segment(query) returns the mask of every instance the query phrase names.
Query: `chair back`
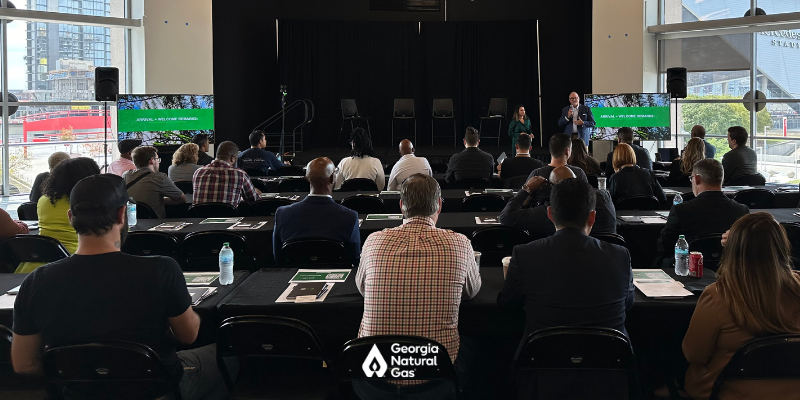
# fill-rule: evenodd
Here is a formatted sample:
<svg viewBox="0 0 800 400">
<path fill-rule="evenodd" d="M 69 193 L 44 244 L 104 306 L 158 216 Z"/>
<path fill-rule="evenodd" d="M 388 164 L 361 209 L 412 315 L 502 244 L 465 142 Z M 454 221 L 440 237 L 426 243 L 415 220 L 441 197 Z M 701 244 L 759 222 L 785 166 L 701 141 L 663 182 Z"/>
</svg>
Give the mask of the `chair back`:
<svg viewBox="0 0 800 400">
<path fill-rule="evenodd" d="M 766 183 L 766 179 L 759 173 L 755 173 L 757 174 L 740 175 L 732 178 L 724 184 L 726 186 L 764 186 Z"/>
<path fill-rule="evenodd" d="M 656 175 L 656 179 L 658 183 L 662 188 L 665 187 L 669 186 L 669 182 L 665 176 Z"/>
<path fill-rule="evenodd" d="M 512 228 L 500 226 L 492 226 L 480 228 L 473 232 L 471 239 L 472 246 L 474 251 L 481 252 L 481 266 L 492 267 L 501 266 L 503 257 L 511 256 L 514 246 L 530 242 L 531 238 L 528 232 Z"/>
<path fill-rule="evenodd" d="M 681 193 L 681 196 L 684 202 L 692 200 L 696 197 L 693 192 L 687 192 L 685 193 Z"/>
<path fill-rule="evenodd" d="M 784 223 L 782 224 L 786 231 L 789 240 L 791 245 L 793 266 L 793 269 L 800 270 L 800 223 Z"/>
<path fill-rule="evenodd" d="M 173 182 L 176 186 L 178 188 L 185 194 L 189 194 L 193 193 L 193 182 L 191 181 L 176 181 L 174 182 Z"/>
<path fill-rule="evenodd" d="M 182 249 L 183 253 L 186 258 L 186 266 L 183 271 L 206 272 L 219 271 L 219 252 L 225 242 L 228 242 L 234 254 L 234 269 L 244 269 L 252 271 L 256 269 L 256 264 L 247 242 L 245 236 L 237 232 L 209 231 L 204 231 L 200 232 L 192 232 L 187 235 L 182 244 Z"/>
<path fill-rule="evenodd" d="M 177 382 L 155 352 L 146 345 L 123 341 L 103 341 L 99 342 L 51 348 L 44 353 L 42 360 L 46 379 L 53 392 L 61 392 L 65 390 L 72 398 L 91 399 L 154 399 L 173 393 L 179 400 L 180 394 Z"/>
<path fill-rule="evenodd" d="M 454 114 L 454 107 L 452 99 L 433 99 L 432 114 L 434 118 L 453 118 Z"/>
<path fill-rule="evenodd" d="M 306 172 L 302 167 L 298 166 L 285 166 L 273 172 L 278 176 L 291 176 L 304 177 Z M 270 170 L 270 175 L 272 174 L 273 170 Z"/>
<path fill-rule="evenodd" d="M 181 247 L 176 237 L 166 232 L 150 231 L 142 232 L 130 232 L 123 244 L 121 250 L 124 253 L 137 256 L 164 256 L 172 258 L 178 262 L 182 267 L 185 263 L 181 251 Z"/>
<path fill-rule="evenodd" d="M 750 189 L 739 191 L 734 195 L 733 200 L 746 205 L 751 209 L 769 209 L 774 208 L 775 202 L 775 194 L 767 189 L 758 188 L 754 189 Z"/>
<path fill-rule="evenodd" d="M 311 268 L 316 267 L 325 268 L 335 265 L 347 268 L 352 267 L 351 262 L 352 256 L 350 256 L 342 243 L 334 240 L 322 238 L 298 238 L 285 241 L 280 249 L 279 263 L 281 267 L 300 267 Z"/>
<path fill-rule="evenodd" d="M 350 179 L 344 181 L 338 191 L 342 192 L 359 191 L 378 191 L 378 187 L 375 181 L 365 178 L 356 178 Z"/>
<path fill-rule="evenodd" d="M 614 202 L 615 208 L 617 210 L 655 210 L 659 207 L 659 202 L 657 198 L 651 195 L 635 195 L 621 198 Z"/>
<path fill-rule="evenodd" d="M 157 219 L 159 218 L 151 207 L 146 204 L 142 202 L 136 202 L 136 214 L 137 219 Z"/>
<path fill-rule="evenodd" d="M 587 181 L 593 188 L 598 189 L 599 187 L 598 175 L 587 175 Z"/>
<path fill-rule="evenodd" d="M 684 187 L 691 187 L 691 179 L 689 175 L 682 175 L 674 181 L 672 181 L 667 185 L 665 186 Z"/>
<path fill-rule="evenodd" d="M 657 148 L 657 153 L 660 157 L 660 160 L 666 162 L 672 162 L 679 157 L 679 150 L 676 148 Z"/>
<path fill-rule="evenodd" d="M 415 117 L 414 99 L 394 99 L 394 106 L 393 115 L 394 117 L 409 118 Z"/>
<path fill-rule="evenodd" d="M 358 195 L 352 196 L 346 198 L 341 201 L 341 205 L 355 211 L 360 214 L 380 214 L 385 213 L 384 201 L 377 197 L 369 195 Z"/>
<path fill-rule="evenodd" d="M 69 257 L 69 253 L 62 243 L 56 239 L 48 236 L 40 235 L 17 235 L 3 241 L 0 245 L 0 262 L 5 265 L 9 266 L 13 271 L 19 263 L 26 262 L 52 262 Z"/>
<path fill-rule="evenodd" d="M 187 211 L 187 218 L 225 218 L 238 216 L 238 211 L 236 207 L 226 203 L 210 202 L 211 203 L 192 204 Z"/>
<path fill-rule="evenodd" d="M 310 183 L 304 178 L 294 178 L 290 179 L 284 179 L 279 183 L 278 188 L 278 192 L 310 192 Z"/>
<path fill-rule="evenodd" d="M 503 188 L 508 189 L 512 189 L 519 190 L 527 181 L 527 175 L 521 175 L 519 176 L 511 177 L 503 180 Z"/>
<path fill-rule="evenodd" d="M 507 98 L 491 98 L 489 104 L 487 112 L 487 117 L 505 117 L 507 113 Z"/>
<path fill-rule="evenodd" d="M 37 204 L 36 202 L 24 202 L 18 206 L 17 210 L 18 218 L 19 220 L 32 221 L 38 221 L 38 217 Z"/>
<path fill-rule="evenodd" d="M 243 168 L 243 169 L 247 174 L 247 175 L 251 177 L 256 176 L 265 176 L 269 175 L 263 170 L 259 168 Z"/>
<path fill-rule="evenodd" d="M 284 206 L 294 204 L 294 201 L 286 199 L 270 198 L 265 199 L 261 199 L 250 205 L 249 210 L 249 216 L 274 216 L 278 208 Z"/>
<path fill-rule="evenodd" d="M 340 99 L 340 106 L 342 113 L 342 118 L 346 119 L 358 116 L 358 112 L 357 105 L 355 99 Z"/>
<path fill-rule="evenodd" d="M 483 178 L 463 178 L 457 180 L 454 185 L 454 189 L 485 189 L 490 186 L 489 181 Z"/>
<path fill-rule="evenodd" d="M 267 193 L 270 192 L 269 188 L 267 185 L 267 183 L 256 177 L 252 177 L 250 180 L 252 185 L 254 186 L 254 188 L 259 190 L 263 193 Z"/>
<path fill-rule="evenodd" d="M 742 346 L 734 355 L 723 370 L 718 376 L 713 385 L 709 400 L 717 400 L 724 384 L 728 381 L 755 380 L 795 380 L 800 379 L 800 335 L 796 334 L 789 335 L 778 335 L 754 339 Z"/>
<path fill-rule="evenodd" d="M 704 268 L 708 268 L 716 271 L 719 265 L 723 249 L 721 242 L 722 234 L 708 234 L 692 238 L 688 240 L 689 247 L 689 251 L 700 251 L 703 255 L 703 264 Z"/>
<path fill-rule="evenodd" d="M 613 233 L 591 233 L 590 236 L 602 241 L 621 246 L 626 248 L 626 243 L 624 238 L 621 235 Z"/>
<path fill-rule="evenodd" d="M 599 327 L 554 327 L 539 330 L 529 335 L 514 362 L 515 375 L 519 376 L 519 371 L 527 371 L 534 374 L 558 372 L 563 373 L 584 373 L 618 372 L 627 376 L 627 388 L 612 388 L 627 394 L 626 398 L 640 398 L 640 393 L 636 361 L 630 342 L 626 336 L 617 330 Z M 603 380 L 604 384 L 612 383 Z M 588 388 L 591 390 L 603 388 Z"/>
<path fill-rule="evenodd" d="M 505 208 L 506 200 L 503 196 L 496 194 L 475 194 L 465 197 L 463 200 L 461 210 L 463 212 L 500 212 Z"/>
</svg>

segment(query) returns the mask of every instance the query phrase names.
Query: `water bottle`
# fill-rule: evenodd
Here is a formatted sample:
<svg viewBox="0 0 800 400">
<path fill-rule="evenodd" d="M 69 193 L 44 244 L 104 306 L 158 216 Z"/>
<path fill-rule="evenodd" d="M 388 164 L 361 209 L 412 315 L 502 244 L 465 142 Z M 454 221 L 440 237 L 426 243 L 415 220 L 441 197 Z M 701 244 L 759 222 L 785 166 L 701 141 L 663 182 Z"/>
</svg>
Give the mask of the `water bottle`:
<svg viewBox="0 0 800 400">
<path fill-rule="evenodd" d="M 677 205 L 682 203 L 683 201 L 682 197 L 680 193 L 676 193 L 674 197 L 673 204 L 673 205 Z"/>
<path fill-rule="evenodd" d="M 222 248 L 219 253 L 219 259 L 220 275 L 219 280 L 221 285 L 230 285 L 233 281 L 233 275 L 234 255 L 232 250 L 228 242 L 225 242 Z"/>
<path fill-rule="evenodd" d="M 689 272 L 689 247 L 684 235 L 680 235 L 678 240 L 675 246 L 675 274 L 679 276 L 687 276 Z"/>
<path fill-rule="evenodd" d="M 127 204 L 127 213 L 128 225 L 131 226 L 135 226 L 137 223 L 137 216 L 136 203 L 134 202 L 128 201 Z"/>
</svg>

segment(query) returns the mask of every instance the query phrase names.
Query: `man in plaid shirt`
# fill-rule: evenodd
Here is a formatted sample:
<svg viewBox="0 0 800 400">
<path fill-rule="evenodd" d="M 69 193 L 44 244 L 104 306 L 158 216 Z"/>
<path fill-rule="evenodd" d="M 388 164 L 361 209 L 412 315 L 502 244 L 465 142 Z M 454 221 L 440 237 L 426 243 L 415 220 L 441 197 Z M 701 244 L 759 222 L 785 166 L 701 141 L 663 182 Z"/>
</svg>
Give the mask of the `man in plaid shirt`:
<svg viewBox="0 0 800 400">
<path fill-rule="evenodd" d="M 462 297 L 473 298 L 480 289 L 481 280 L 470 241 L 464 235 L 435 227 L 441 207 L 441 190 L 435 178 L 422 174 L 415 174 L 405 180 L 401 188 L 401 207 L 405 218 L 404 225 L 370 234 L 362 249 L 360 265 L 356 275 L 357 287 L 364 297 L 364 312 L 358 337 L 393 334 L 419 336 L 436 340 L 446 348 L 452 361 L 456 361 L 460 344 L 458 329 L 459 307 Z M 396 385 L 414 385 L 420 381 L 396 381 Z M 412 386 L 391 388 L 396 392 L 406 389 L 414 391 Z M 382 396 L 370 390 L 370 399 Z M 371 389 L 380 389 L 380 385 L 373 385 Z M 424 385 L 438 384 L 430 381 Z"/>
<path fill-rule="evenodd" d="M 242 197 L 249 203 L 255 202 L 260 196 L 260 191 L 254 188 L 247 173 L 235 167 L 239 149 L 235 143 L 226 140 L 218 146 L 215 160 L 209 164 L 196 170 L 193 176 L 193 204 L 216 202 L 226 203 L 236 207 Z"/>
</svg>

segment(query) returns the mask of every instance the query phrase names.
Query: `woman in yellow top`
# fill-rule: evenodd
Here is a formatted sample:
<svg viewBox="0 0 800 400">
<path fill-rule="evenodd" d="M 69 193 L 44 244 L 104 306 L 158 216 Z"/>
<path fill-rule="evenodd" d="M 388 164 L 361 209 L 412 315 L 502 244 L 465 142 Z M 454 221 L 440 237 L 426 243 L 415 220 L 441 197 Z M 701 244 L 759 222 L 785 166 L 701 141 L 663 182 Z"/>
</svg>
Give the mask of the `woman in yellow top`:
<svg viewBox="0 0 800 400">
<path fill-rule="evenodd" d="M 509 122 L 508 133 L 512 140 L 512 149 L 514 149 L 511 158 L 515 153 L 515 145 L 518 138 L 521 134 L 526 134 L 530 136 L 532 141 L 534 137 L 531 132 L 531 123 L 525 111 L 525 107 L 521 104 L 516 107 L 512 120 Z"/>
<path fill-rule="evenodd" d="M 77 234 L 71 225 L 67 213 L 69 209 L 69 194 L 77 182 L 88 176 L 99 174 L 100 170 L 96 162 L 92 158 L 81 157 L 62 161 L 56 166 L 45 183 L 43 193 L 37 204 L 37 210 L 39 222 L 39 234 L 52 237 L 60 241 L 71 254 L 75 252 L 77 247 Z M 19 264 L 15 273 L 28 273 L 46 263 L 37 263 L 28 262 Z"/>
</svg>

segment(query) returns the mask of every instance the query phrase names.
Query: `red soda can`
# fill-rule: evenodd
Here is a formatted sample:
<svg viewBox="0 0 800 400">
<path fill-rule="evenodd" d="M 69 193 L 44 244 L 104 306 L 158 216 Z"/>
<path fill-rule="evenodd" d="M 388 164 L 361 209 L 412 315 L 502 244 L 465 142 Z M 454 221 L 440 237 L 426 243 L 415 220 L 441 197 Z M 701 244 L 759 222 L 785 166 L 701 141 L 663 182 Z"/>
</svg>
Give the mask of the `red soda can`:
<svg viewBox="0 0 800 400">
<path fill-rule="evenodd" d="M 703 256 L 701 252 L 689 252 L 689 276 L 699 278 L 703 277 Z"/>
</svg>

